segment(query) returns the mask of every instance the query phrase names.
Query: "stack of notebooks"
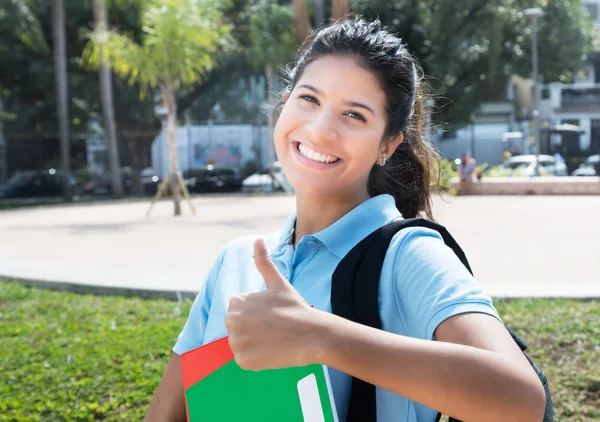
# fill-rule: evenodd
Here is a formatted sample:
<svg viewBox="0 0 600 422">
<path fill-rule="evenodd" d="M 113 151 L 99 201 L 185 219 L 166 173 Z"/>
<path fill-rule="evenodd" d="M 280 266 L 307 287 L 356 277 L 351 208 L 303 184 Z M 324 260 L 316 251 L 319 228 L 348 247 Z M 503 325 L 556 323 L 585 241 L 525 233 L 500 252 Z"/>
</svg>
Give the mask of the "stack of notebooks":
<svg viewBox="0 0 600 422">
<path fill-rule="evenodd" d="M 322 365 L 313 365 L 283 369 L 259 371 L 245 371 L 236 364 L 226 337 L 181 355 L 182 367 L 188 422 L 236 422 L 240 421 L 257 422 L 338 422 L 333 396 L 326 367 Z"/>
</svg>

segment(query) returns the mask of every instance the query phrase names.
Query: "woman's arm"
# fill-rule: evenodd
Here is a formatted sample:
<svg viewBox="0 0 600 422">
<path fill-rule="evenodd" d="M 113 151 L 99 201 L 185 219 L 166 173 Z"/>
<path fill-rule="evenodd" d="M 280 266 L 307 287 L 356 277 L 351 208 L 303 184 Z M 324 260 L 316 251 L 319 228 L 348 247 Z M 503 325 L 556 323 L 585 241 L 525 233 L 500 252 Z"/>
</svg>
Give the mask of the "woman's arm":
<svg viewBox="0 0 600 422">
<path fill-rule="evenodd" d="M 509 421 L 538 422 L 543 420 L 545 404 L 545 392 L 537 376 L 518 347 L 500 322 L 489 315 L 474 313 L 459 315 L 448 319 L 439 325 L 435 333 L 437 341 L 421 340 L 389 333 L 354 323 L 333 315 L 323 313 L 321 328 L 314 342 L 321 344 L 320 355 L 315 360 L 324 364 L 464 421 Z"/>
<path fill-rule="evenodd" d="M 143 421 L 146 422 L 186 422 L 186 411 L 182 377 L 181 366 L 181 359 L 179 355 L 173 354 L 166 368 L 162 378 L 156 390 L 147 413 Z"/>
<path fill-rule="evenodd" d="M 225 320 L 229 336 L 229 344 L 239 366 L 247 370 L 262 370 L 321 363 L 418 402 L 466 422 L 523 421 L 541 422 L 545 408 L 545 392 L 537 376 L 501 322 L 491 315 L 470 312 L 451 316 L 436 324 L 433 334 L 437 341 L 403 336 L 368 327 L 310 307 L 289 282 L 279 272 L 266 252 L 263 242 L 255 242 L 254 258 L 257 268 L 265 280 L 266 290 L 232 297 Z M 421 274 L 441 296 L 445 289 L 432 274 Z M 408 296 L 420 308 L 425 305 L 414 292 Z M 475 296 L 464 292 L 467 287 L 463 284 L 461 296 L 473 300 Z M 426 254 L 444 254 L 444 249 L 432 248 Z M 429 306 L 442 307 L 447 301 L 429 302 Z M 424 319 L 412 308 L 410 314 L 417 319 Z M 437 270 L 437 266 L 426 266 L 427 271 Z M 453 301 L 453 296 L 446 292 L 445 297 Z M 416 271 L 412 266 L 406 265 L 408 271 Z M 453 266 L 442 262 L 442 268 Z"/>
</svg>

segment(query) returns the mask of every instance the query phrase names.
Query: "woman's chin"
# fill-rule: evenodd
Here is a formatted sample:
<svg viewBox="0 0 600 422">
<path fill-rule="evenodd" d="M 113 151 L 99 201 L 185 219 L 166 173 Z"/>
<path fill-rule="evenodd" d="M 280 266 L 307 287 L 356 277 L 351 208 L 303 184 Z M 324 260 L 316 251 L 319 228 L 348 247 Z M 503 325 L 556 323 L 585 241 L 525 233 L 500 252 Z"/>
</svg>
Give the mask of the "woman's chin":
<svg viewBox="0 0 600 422">
<path fill-rule="evenodd" d="M 296 194 L 309 195 L 334 195 L 337 190 L 338 194 L 340 186 L 332 186 L 328 183 L 324 183 L 323 180 L 311 180 L 307 177 L 304 177 L 300 180 L 289 180 L 294 188 Z"/>
</svg>

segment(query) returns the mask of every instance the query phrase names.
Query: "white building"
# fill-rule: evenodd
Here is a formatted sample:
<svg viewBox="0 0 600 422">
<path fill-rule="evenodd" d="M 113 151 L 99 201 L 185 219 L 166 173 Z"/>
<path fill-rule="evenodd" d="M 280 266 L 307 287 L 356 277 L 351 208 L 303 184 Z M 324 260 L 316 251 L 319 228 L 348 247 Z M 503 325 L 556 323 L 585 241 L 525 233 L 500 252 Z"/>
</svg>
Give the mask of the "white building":
<svg viewBox="0 0 600 422">
<path fill-rule="evenodd" d="M 505 134 L 526 130 L 525 126 L 514 121 L 514 106 L 512 100 L 512 95 L 509 91 L 507 101 L 485 103 L 481 105 L 472 124 L 459 129 L 449 137 L 442 139 L 435 137 L 433 143 L 443 157 L 452 160 L 459 158 L 468 150 L 480 162 L 486 162 L 490 164 L 498 164 L 502 162 L 503 152 L 507 145 Z M 524 139 L 518 139 L 515 143 L 521 152 Z"/>
<path fill-rule="evenodd" d="M 450 159 L 459 158 L 465 151 L 469 151 L 481 162 L 496 164 L 502 162 L 502 153 L 505 148 L 520 152 L 532 152 L 534 143 L 530 117 L 532 105 L 532 89 L 533 85 L 531 80 L 514 75 L 507 84 L 507 102 L 496 102 L 484 103 L 478 111 L 474 124 L 459 129 L 450 138 L 438 139 L 434 142 L 443 156 Z M 539 108 L 541 121 L 543 128 L 550 128 L 564 123 L 578 126 L 581 131 L 580 137 L 571 138 L 579 145 L 574 145 L 570 142 L 569 148 L 574 155 L 589 155 L 600 152 L 600 51 L 590 55 L 588 63 L 577 73 L 574 84 L 551 83 L 541 87 L 541 97 Z M 582 5 L 589 11 L 593 18 L 600 37 L 600 0 L 585 0 Z M 561 136 L 553 135 L 551 141 L 561 143 Z M 548 146 L 543 143 L 542 152 L 548 152 Z M 517 110 L 517 104 L 524 108 Z M 522 134 L 520 138 L 513 135 Z"/>
<path fill-rule="evenodd" d="M 255 161 L 262 168 L 267 168 L 269 164 L 269 157 L 267 129 L 264 125 L 242 124 L 218 124 L 206 123 L 187 126 L 179 126 L 177 132 L 177 138 L 179 165 L 181 171 L 192 168 L 204 167 L 211 162 L 228 167 L 241 168 L 249 161 Z M 166 141 L 165 129 L 157 136 L 152 146 L 151 155 L 152 167 L 163 177 L 167 176 L 169 167 L 168 152 Z"/>
<path fill-rule="evenodd" d="M 565 123 L 578 126 L 582 131 L 579 141 L 579 147 L 582 152 L 591 154 L 600 152 L 600 52 L 596 52 L 589 57 L 588 63 L 577 73 L 573 84 L 552 83 L 544 86 L 542 90 L 542 99 L 540 105 L 540 114 L 542 119 L 554 125 Z M 585 0 L 583 4 L 593 17 L 600 38 L 600 0 Z"/>
</svg>

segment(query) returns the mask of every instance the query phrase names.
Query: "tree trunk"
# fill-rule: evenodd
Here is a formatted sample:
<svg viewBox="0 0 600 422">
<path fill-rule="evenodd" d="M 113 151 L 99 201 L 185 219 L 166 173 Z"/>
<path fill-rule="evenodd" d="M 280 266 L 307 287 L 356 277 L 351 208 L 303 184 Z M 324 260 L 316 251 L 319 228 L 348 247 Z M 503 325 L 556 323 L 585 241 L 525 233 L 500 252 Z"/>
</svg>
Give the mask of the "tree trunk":
<svg viewBox="0 0 600 422">
<path fill-rule="evenodd" d="M 99 58 L 100 64 L 99 69 L 100 91 L 101 100 L 104 124 L 104 131 L 108 141 L 108 157 L 112 191 L 113 195 L 119 197 L 123 196 L 123 190 L 122 179 L 120 170 L 119 153 L 116 136 L 116 126 L 115 122 L 112 89 L 111 71 L 105 62 L 103 55 L 102 48 L 100 48 Z M 93 12 L 95 24 L 103 30 L 107 28 L 104 0 L 93 0 Z"/>
<path fill-rule="evenodd" d="M 320 26 L 324 24 L 325 20 L 324 1 L 325 0 L 313 0 L 313 3 L 315 11 L 315 27 L 319 28 Z"/>
<path fill-rule="evenodd" d="M 6 183 L 8 179 L 8 158 L 7 160 L 8 152 L 8 147 L 7 143 L 4 138 L 3 133 L 3 127 L 4 126 L 0 125 L 0 185 Z M 2 116 L 4 107 L 3 106 L 3 101 L 0 97 L 0 116 Z"/>
<path fill-rule="evenodd" d="M 133 173 L 132 177 L 131 194 L 136 195 L 141 195 L 146 193 L 142 187 L 141 178 L 141 171 L 143 164 L 141 164 L 141 159 L 142 141 L 141 137 L 133 136 L 129 143 L 132 156 L 132 165 Z"/>
<path fill-rule="evenodd" d="M 332 0 L 332 19 L 335 21 L 345 17 L 349 13 L 350 9 L 350 0 Z"/>
<path fill-rule="evenodd" d="M 274 156 L 273 122 L 273 117 L 271 111 L 268 115 L 268 146 L 270 173 L 272 182 L 271 187 L 271 191 L 274 191 L 275 185 Z M 265 66 L 265 73 L 267 89 L 267 103 L 270 107 L 272 100 L 272 82 L 273 72 L 271 63 Z"/>
<path fill-rule="evenodd" d="M 181 215 L 181 194 L 178 182 L 179 168 L 177 137 L 177 116 L 174 90 L 172 86 L 166 86 L 162 87 L 163 104 L 167 111 L 167 123 L 166 127 L 167 143 L 169 159 L 169 174 L 172 197 L 174 204 L 174 215 L 177 216 Z"/>
<path fill-rule="evenodd" d="M 65 21 L 63 0 L 53 0 L 52 20 L 53 32 L 53 45 L 54 55 L 55 77 L 58 112 L 58 122 L 60 143 L 61 161 L 63 192 L 64 199 L 68 202 L 72 201 L 72 191 L 70 181 L 70 161 L 69 128 L 68 94 L 67 83 Z"/>
<path fill-rule="evenodd" d="M 305 0 L 293 0 L 294 22 L 296 36 L 299 43 L 303 43 L 311 32 L 312 30 L 308 14 L 307 13 Z"/>
</svg>

